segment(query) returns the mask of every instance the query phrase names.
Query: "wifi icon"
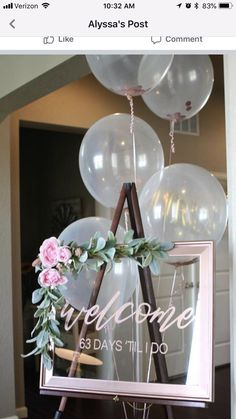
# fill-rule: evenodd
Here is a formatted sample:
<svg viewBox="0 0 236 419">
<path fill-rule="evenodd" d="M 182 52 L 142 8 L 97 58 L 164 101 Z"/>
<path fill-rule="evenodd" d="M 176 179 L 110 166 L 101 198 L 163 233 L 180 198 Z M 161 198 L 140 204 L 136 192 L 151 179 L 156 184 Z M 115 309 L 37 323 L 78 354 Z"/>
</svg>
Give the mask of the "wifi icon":
<svg viewBox="0 0 236 419">
<path fill-rule="evenodd" d="M 45 2 L 43 3 L 42 4 L 42 5 L 45 9 L 49 7 L 50 4 L 46 2 Z"/>
</svg>

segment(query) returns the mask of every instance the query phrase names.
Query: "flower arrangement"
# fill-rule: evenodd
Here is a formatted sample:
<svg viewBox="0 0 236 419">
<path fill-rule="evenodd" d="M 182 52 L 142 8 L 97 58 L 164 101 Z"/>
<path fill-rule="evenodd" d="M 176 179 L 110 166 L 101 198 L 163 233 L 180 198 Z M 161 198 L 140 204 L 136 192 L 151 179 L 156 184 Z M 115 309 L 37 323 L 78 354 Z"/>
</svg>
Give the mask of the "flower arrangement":
<svg viewBox="0 0 236 419">
<path fill-rule="evenodd" d="M 74 274 L 75 279 L 82 269 L 88 269 L 98 272 L 105 264 L 106 268 L 106 273 L 112 269 L 113 264 L 121 262 L 123 258 L 130 258 L 137 262 L 137 264 L 143 268 L 149 266 L 154 275 L 159 274 L 159 263 L 158 259 L 166 256 L 167 251 L 174 247 L 172 243 L 160 243 L 157 239 L 133 238 L 134 233 L 133 230 L 128 230 L 125 234 L 123 243 L 117 243 L 117 240 L 113 233 L 109 230 L 107 240 L 97 233 L 88 241 L 82 245 L 72 242 L 67 245 L 63 245 L 58 239 L 54 237 L 44 240 L 39 250 L 39 254 L 37 258 L 33 263 L 36 272 L 40 272 L 38 278 L 39 288 L 34 291 L 32 295 L 32 303 L 37 305 L 34 317 L 38 320 L 27 343 L 35 343 L 35 348 L 29 353 L 22 357 L 41 354 L 43 358 L 43 363 L 47 369 L 51 369 L 52 365 L 51 350 L 53 345 L 61 347 L 63 343 L 60 336 L 60 323 L 55 317 L 56 310 L 61 309 L 65 303 L 65 300 L 61 293 L 62 289 L 66 286 L 67 280 L 66 274 L 70 273 Z"/>
</svg>

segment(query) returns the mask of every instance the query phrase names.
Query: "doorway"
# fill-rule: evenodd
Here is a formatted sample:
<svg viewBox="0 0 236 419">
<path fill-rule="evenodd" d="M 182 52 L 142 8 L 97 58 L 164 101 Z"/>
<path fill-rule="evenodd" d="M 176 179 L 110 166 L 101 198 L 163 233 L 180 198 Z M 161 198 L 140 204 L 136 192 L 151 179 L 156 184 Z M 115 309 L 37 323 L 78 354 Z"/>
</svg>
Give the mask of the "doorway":
<svg viewBox="0 0 236 419">
<path fill-rule="evenodd" d="M 79 173 L 78 160 L 79 149 L 85 130 L 63 130 L 53 126 L 32 124 L 26 127 L 23 123 L 20 128 L 20 203 L 21 225 L 21 255 L 22 277 L 22 298 L 24 325 L 24 342 L 28 339 L 33 328 L 33 307 L 31 303 L 31 294 L 37 286 L 37 280 L 32 266 L 32 262 L 38 254 L 39 247 L 45 238 L 53 236 L 57 237 L 69 224 L 80 218 L 95 215 L 95 202 L 85 187 Z M 25 358 L 25 377 L 38 371 L 38 364 L 34 358 Z M 24 353 L 28 353 L 31 345 L 25 344 Z"/>
</svg>

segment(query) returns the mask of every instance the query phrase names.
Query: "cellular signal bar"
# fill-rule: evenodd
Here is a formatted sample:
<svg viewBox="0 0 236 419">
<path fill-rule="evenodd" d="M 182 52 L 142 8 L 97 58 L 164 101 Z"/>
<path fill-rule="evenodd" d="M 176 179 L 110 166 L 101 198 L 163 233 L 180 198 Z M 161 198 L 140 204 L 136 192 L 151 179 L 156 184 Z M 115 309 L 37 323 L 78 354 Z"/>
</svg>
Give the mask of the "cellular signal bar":
<svg viewBox="0 0 236 419">
<path fill-rule="evenodd" d="M 9 3 L 9 4 L 3 6 L 3 9 L 13 9 L 13 3 Z"/>
</svg>

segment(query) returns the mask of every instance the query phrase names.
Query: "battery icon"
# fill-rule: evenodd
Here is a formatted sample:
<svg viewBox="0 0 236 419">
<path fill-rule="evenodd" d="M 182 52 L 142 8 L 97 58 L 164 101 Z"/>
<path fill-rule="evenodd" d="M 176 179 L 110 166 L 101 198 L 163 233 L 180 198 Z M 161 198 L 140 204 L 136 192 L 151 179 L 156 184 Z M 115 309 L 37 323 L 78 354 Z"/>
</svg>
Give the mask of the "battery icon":
<svg viewBox="0 0 236 419">
<path fill-rule="evenodd" d="M 230 1 L 229 3 L 224 2 L 222 2 L 218 4 L 219 8 L 222 9 L 230 9 L 234 6 L 233 5 Z"/>
</svg>

